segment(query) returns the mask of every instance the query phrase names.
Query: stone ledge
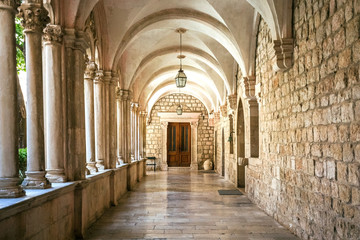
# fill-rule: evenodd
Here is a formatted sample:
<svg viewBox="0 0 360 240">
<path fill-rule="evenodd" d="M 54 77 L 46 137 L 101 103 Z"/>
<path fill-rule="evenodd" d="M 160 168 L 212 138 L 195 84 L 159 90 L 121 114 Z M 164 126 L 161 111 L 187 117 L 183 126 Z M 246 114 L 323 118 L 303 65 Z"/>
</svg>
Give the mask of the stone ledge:
<svg viewBox="0 0 360 240">
<path fill-rule="evenodd" d="M 52 188 L 39 190 L 35 189 L 27 189 L 24 197 L 9 199 L 0 199 L 0 221 L 1 221 L 7 218 L 35 207 L 39 206 L 44 203 L 70 192 L 74 191 L 76 186 L 78 185 L 78 182 L 69 182 L 65 183 L 53 183 Z"/>
</svg>

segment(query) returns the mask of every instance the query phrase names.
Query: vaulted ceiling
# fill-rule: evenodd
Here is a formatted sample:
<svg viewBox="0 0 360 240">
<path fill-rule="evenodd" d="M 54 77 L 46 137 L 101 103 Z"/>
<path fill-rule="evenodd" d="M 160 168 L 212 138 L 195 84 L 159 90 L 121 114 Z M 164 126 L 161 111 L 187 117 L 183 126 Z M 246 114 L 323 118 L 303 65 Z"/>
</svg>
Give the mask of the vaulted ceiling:
<svg viewBox="0 0 360 240">
<path fill-rule="evenodd" d="M 85 21 L 92 10 L 94 13 L 99 46 L 99 56 L 100 68 L 118 72 L 120 77 L 120 88 L 133 90 L 133 101 L 138 102 L 143 109 L 150 110 L 152 106 L 160 97 L 178 91 L 175 85 L 174 78 L 179 68 L 179 34 L 175 30 L 184 27 L 187 31 L 183 35 L 183 53 L 186 57 L 183 61 L 183 68 L 188 78 L 188 84 L 180 91 L 194 96 L 202 101 L 210 111 L 216 109 L 225 102 L 226 96 L 235 92 L 235 77 L 238 67 L 243 77 L 254 75 L 257 26 L 261 15 L 268 24 L 274 40 L 290 37 L 289 20 L 291 24 L 291 15 L 285 13 L 291 6 L 292 1 L 284 0 L 262 0 L 260 5 L 258 0 L 106 0 L 75 0 L 71 1 L 53 1 L 53 6 L 60 5 L 63 12 L 64 20 L 58 20 L 70 28 L 84 28 Z"/>
</svg>

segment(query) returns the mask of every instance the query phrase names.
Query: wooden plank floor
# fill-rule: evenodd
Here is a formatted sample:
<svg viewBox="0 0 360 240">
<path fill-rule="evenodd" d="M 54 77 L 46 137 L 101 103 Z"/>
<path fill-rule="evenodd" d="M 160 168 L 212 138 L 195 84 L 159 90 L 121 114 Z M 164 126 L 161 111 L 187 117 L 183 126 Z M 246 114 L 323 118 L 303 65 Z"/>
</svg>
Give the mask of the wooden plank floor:
<svg viewBox="0 0 360 240">
<path fill-rule="evenodd" d="M 96 240 L 103 239 L 205 239 L 268 239 L 285 240 L 298 239 L 287 230 L 249 201 L 246 195 L 221 196 L 217 193 L 219 189 L 234 189 L 233 185 L 228 182 L 218 175 L 213 173 L 167 172 L 155 172 L 150 171 L 144 180 L 137 186 L 135 190 L 127 193 L 121 200 L 118 206 L 108 209 L 102 217 L 89 229 L 89 233 L 86 239 Z"/>
</svg>

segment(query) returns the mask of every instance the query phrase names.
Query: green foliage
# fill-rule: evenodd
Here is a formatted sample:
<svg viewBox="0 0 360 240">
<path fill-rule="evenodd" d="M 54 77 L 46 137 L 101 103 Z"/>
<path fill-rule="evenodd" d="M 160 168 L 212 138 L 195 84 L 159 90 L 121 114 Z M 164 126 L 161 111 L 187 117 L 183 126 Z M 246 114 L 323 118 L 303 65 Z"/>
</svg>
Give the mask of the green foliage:
<svg viewBox="0 0 360 240">
<path fill-rule="evenodd" d="M 20 149 L 19 150 L 19 175 L 21 182 L 23 181 L 25 177 L 25 173 L 27 166 L 27 148 L 22 148 Z"/>
<path fill-rule="evenodd" d="M 18 18 L 15 18 L 15 25 L 16 29 L 15 33 L 16 41 L 16 52 L 17 70 L 18 72 L 22 71 L 26 71 L 25 60 L 25 46 L 24 39 L 23 28 L 20 23 L 22 21 Z"/>
</svg>

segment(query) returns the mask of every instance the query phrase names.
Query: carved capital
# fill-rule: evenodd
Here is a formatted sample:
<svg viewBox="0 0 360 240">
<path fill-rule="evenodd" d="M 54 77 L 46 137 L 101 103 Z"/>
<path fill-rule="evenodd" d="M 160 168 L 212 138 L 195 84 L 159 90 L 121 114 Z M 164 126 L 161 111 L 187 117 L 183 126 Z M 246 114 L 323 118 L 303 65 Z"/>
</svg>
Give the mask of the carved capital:
<svg viewBox="0 0 360 240">
<path fill-rule="evenodd" d="M 103 70 L 100 70 L 96 71 L 96 74 L 94 79 L 94 83 L 96 84 L 100 84 L 104 82 L 104 75 Z"/>
<path fill-rule="evenodd" d="M 293 52 L 294 48 L 293 43 L 293 39 L 291 38 L 283 38 L 285 39 L 275 40 L 273 42 L 273 48 L 272 52 L 273 60 L 273 67 L 274 71 L 283 71 L 288 69 L 292 66 L 293 62 Z"/>
<path fill-rule="evenodd" d="M 103 80 L 104 83 L 108 85 L 111 83 L 112 76 L 111 75 L 111 71 L 103 71 L 104 75 Z"/>
<path fill-rule="evenodd" d="M 21 24 L 24 28 L 24 32 L 37 32 L 41 33 L 42 31 L 45 27 L 50 21 L 47 10 L 43 8 L 41 4 L 28 4 L 24 3 L 18 8 L 19 12 L 17 16 L 17 17 L 21 18 Z"/>
<path fill-rule="evenodd" d="M 63 31 L 61 26 L 59 25 L 54 25 L 48 24 L 43 31 L 44 33 L 43 37 L 44 41 L 50 42 L 54 42 L 61 43 L 63 38 Z"/>
<path fill-rule="evenodd" d="M 21 3 L 20 0 L 0 0 L 0 8 L 9 8 L 15 10 L 19 7 Z"/>
<path fill-rule="evenodd" d="M 225 105 L 220 106 L 220 110 L 221 114 L 222 117 L 226 117 L 227 115 L 227 104 L 223 104 Z"/>
<path fill-rule="evenodd" d="M 237 105 L 237 94 L 235 93 L 236 94 L 229 95 L 228 98 L 229 105 L 231 109 L 235 110 Z"/>
<path fill-rule="evenodd" d="M 119 81 L 119 74 L 115 73 L 117 72 L 112 72 L 111 76 L 112 76 L 111 80 L 111 84 L 113 85 L 117 85 L 117 84 Z"/>
<path fill-rule="evenodd" d="M 168 126 L 168 122 L 161 122 L 161 128 L 163 129 L 167 129 Z"/>
<path fill-rule="evenodd" d="M 122 101 L 130 100 L 131 96 L 131 92 L 128 90 L 117 88 L 117 94 L 118 98 Z"/>
<path fill-rule="evenodd" d="M 85 72 L 84 75 L 85 80 L 93 80 L 96 74 L 97 66 L 95 62 L 93 61 L 89 61 L 86 66 Z"/>
<path fill-rule="evenodd" d="M 243 77 L 240 81 L 241 86 L 243 90 L 243 97 L 246 98 L 251 98 L 255 97 L 255 93 L 256 77 L 254 76 L 250 76 L 246 77 Z"/>
</svg>

